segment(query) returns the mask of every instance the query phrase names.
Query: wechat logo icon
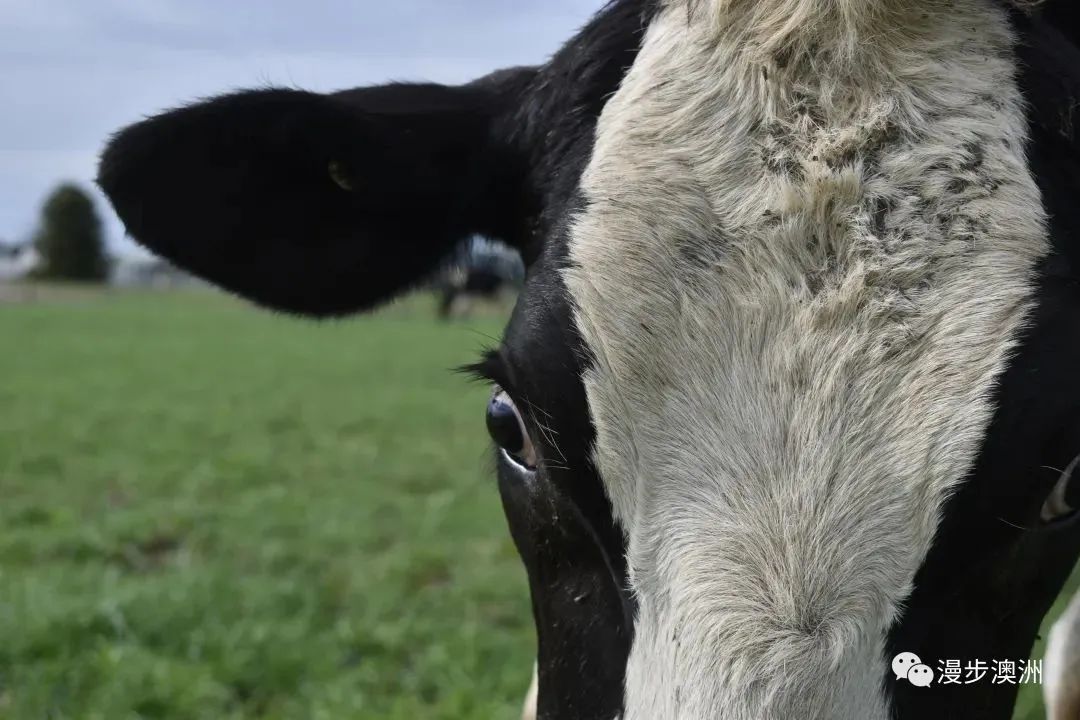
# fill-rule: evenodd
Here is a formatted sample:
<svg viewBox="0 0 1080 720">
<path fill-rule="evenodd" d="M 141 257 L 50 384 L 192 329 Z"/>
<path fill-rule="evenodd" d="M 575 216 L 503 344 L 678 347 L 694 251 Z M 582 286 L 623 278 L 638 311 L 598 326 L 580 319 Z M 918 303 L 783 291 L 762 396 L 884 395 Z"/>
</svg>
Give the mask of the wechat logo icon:
<svg viewBox="0 0 1080 720">
<path fill-rule="evenodd" d="M 922 662 L 918 655 L 910 652 L 900 652 L 892 661 L 892 670 L 898 680 L 906 680 L 916 687 L 929 687 L 933 682 L 935 675 L 933 670 Z"/>
</svg>

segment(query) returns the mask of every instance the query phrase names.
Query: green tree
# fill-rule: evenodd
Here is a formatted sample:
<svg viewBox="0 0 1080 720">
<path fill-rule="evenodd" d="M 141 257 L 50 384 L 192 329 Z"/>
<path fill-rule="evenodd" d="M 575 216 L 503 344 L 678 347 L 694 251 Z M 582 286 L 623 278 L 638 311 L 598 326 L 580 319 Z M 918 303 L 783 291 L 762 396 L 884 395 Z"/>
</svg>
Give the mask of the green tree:
<svg viewBox="0 0 1080 720">
<path fill-rule="evenodd" d="M 39 265 L 35 273 L 39 278 L 100 282 L 108 278 L 108 263 L 104 248 L 102 225 L 91 197 L 77 185 L 65 183 L 55 189 L 43 206 L 41 224 L 34 241 L 39 257 Z"/>
</svg>

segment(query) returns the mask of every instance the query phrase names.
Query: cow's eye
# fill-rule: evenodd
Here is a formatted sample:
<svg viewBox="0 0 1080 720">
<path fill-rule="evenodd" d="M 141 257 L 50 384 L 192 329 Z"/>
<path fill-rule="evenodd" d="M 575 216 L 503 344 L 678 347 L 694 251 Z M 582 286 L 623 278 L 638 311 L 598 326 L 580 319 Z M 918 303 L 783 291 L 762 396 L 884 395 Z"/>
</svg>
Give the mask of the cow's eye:
<svg viewBox="0 0 1080 720">
<path fill-rule="evenodd" d="M 1044 523 L 1051 523 L 1069 519 L 1080 510 L 1080 476 L 1080 456 L 1076 457 L 1065 469 L 1043 504 L 1040 517 Z"/>
<path fill-rule="evenodd" d="M 486 422 L 489 434 L 498 447 L 502 449 L 509 458 L 526 469 L 533 470 L 536 465 L 536 454 L 523 420 L 514 402 L 505 391 L 497 388 L 487 406 Z"/>
</svg>

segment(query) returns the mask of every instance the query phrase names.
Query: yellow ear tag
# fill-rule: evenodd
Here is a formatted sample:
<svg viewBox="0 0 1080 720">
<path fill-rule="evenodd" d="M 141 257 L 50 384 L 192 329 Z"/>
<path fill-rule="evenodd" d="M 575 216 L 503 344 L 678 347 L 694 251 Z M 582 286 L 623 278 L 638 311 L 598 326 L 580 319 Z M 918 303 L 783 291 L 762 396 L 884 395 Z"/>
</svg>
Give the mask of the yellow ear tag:
<svg viewBox="0 0 1080 720">
<path fill-rule="evenodd" d="M 329 174 L 334 183 L 344 190 L 349 191 L 353 191 L 353 186 L 342 165 L 339 161 L 333 160 L 329 162 L 328 169 Z"/>
</svg>

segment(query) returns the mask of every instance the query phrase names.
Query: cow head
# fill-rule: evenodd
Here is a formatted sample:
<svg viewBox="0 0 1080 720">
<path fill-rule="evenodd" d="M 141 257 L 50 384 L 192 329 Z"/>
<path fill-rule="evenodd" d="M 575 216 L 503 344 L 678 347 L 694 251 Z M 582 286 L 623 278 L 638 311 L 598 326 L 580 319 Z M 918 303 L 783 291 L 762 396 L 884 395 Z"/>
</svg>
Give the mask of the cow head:
<svg viewBox="0 0 1080 720">
<path fill-rule="evenodd" d="M 461 87 L 398 84 L 329 94 L 270 89 L 229 95 L 153 117 L 118 133 L 103 155 L 99 180 L 134 239 L 226 289 L 278 310 L 320 317 L 366 310 L 408 288 L 473 232 L 500 238 L 521 250 L 529 275 L 501 342 L 473 368 L 496 386 L 487 411 L 508 524 L 528 570 L 539 639 L 540 717 L 672 720 L 686 718 L 1007 718 L 1018 686 L 1006 683 L 922 686 L 892 668 L 894 655 L 914 652 L 936 673 L 940 660 L 1023 660 L 1080 547 L 1080 476 L 1080 292 L 1075 195 L 1080 166 L 1070 131 L 1080 52 L 1050 26 L 986 1 L 616 0 L 545 66 L 506 70 Z"/>
</svg>

